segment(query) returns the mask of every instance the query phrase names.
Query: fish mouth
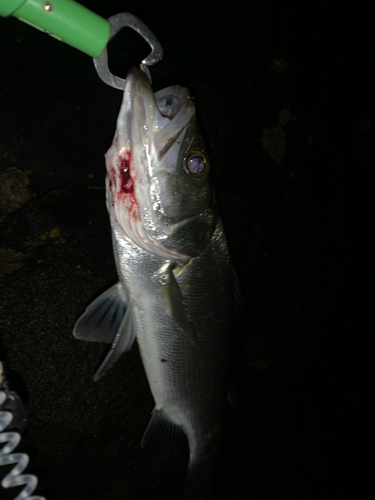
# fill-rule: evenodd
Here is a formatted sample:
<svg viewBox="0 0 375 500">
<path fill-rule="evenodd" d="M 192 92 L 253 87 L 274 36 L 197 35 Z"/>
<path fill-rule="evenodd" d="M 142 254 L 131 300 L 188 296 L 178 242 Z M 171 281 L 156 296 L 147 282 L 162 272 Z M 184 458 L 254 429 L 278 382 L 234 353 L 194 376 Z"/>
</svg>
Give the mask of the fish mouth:
<svg viewBox="0 0 375 500">
<path fill-rule="evenodd" d="M 163 212 L 163 200 L 159 200 L 155 177 L 160 170 L 168 170 L 172 175 L 176 162 L 171 160 L 178 155 L 181 141 L 177 141 L 184 133 L 195 112 L 194 106 L 187 89 L 179 86 L 168 87 L 154 94 L 147 76 L 140 69 L 132 68 L 126 77 L 123 101 L 117 121 L 116 133 L 112 145 L 106 155 L 107 179 L 107 207 L 111 215 L 111 219 L 121 233 L 140 247 L 165 259 L 186 261 L 188 257 L 165 247 L 163 243 L 187 221 L 166 221 Z"/>
</svg>

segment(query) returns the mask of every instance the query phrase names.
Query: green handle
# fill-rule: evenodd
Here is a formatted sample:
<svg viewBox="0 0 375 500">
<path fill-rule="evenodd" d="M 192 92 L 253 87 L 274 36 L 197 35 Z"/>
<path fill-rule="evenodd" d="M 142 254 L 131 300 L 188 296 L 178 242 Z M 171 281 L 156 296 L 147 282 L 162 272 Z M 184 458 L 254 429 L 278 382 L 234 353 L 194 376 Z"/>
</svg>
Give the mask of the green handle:
<svg viewBox="0 0 375 500">
<path fill-rule="evenodd" d="M 83 6 L 72 0 L 0 0 L 0 16 L 7 17 L 11 15 L 28 24 L 42 31 L 45 31 L 53 37 L 68 44 L 92 57 L 98 57 L 103 51 L 107 44 L 110 30 L 110 25 L 107 20 L 92 12 Z"/>
</svg>

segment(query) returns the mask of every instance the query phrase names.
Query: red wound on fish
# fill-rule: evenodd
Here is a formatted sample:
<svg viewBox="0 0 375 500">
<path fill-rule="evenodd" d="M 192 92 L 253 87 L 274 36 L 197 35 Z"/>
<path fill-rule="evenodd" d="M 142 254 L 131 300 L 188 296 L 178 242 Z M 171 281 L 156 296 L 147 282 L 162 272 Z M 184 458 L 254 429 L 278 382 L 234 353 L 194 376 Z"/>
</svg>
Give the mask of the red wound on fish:
<svg viewBox="0 0 375 500">
<path fill-rule="evenodd" d="M 123 154 L 119 155 L 116 163 L 118 165 L 116 169 L 118 182 L 117 185 L 117 192 L 115 193 L 115 197 L 117 204 L 121 204 L 124 209 L 131 213 L 134 218 L 139 218 L 139 209 L 138 204 L 135 198 L 134 183 L 135 179 L 131 175 L 130 171 L 131 161 L 131 152 L 127 149 Z"/>
<path fill-rule="evenodd" d="M 121 160 L 120 172 L 121 178 L 121 189 L 123 193 L 129 193 L 133 194 L 134 192 L 133 180 L 132 180 L 130 172 L 130 152 L 126 152 L 128 153 L 128 158 L 122 157 Z"/>
</svg>

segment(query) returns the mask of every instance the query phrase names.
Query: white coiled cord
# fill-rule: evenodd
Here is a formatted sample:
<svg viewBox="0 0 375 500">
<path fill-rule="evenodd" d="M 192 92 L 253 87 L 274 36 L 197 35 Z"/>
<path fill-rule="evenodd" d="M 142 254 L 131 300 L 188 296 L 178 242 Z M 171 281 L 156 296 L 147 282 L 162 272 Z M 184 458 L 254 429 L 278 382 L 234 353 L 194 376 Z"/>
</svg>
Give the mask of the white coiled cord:
<svg viewBox="0 0 375 500">
<path fill-rule="evenodd" d="M 21 440 L 21 435 L 15 431 L 4 432 L 13 419 L 13 414 L 8 411 L 1 408 L 8 398 L 12 399 L 13 395 L 0 389 L 0 444 L 6 443 L 0 450 L 0 467 L 6 465 L 15 464 L 17 465 L 5 476 L 1 483 L 2 488 L 7 488 L 25 485 L 23 489 L 14 500 L 45 500 L 45 497 L 35 496 L 31 496 L 37 485 L 38 481 L 37 477 L 31 474 L 22 474 L 29 462 L 29 458 L 27 454 L 23 453 L 12 453 Z M 1 360 L 0 362 L 0 369 L 1 371 Z M 0 379 L 2 375 L 0 370 Z"/>
</svg>

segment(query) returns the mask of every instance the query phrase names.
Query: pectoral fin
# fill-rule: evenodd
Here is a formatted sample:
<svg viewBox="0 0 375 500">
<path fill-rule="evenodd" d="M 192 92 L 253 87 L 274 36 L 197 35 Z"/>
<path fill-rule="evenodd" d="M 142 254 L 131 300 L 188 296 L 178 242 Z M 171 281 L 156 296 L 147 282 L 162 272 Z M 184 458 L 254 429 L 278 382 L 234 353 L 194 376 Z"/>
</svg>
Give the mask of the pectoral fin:
<svg viewBox="0 0 375 500">
<path fill-rule="evenodd" d="M 165 306 L 165 310 L 170 317 L 172 317 L 186 337 L 187 339 L 192 345 L 197 346 L 197 339 L 192 326 L 188 318 L 183 301 L 183 297 L 173 273 L 171 265 L 168 265 L 158 277 L 159 290 Z"/>
<path fill-rule="evenodd" d="M 135 328 L 132 315 L 132 303 L 126 304 L 125 299 L 125 294 L 119 282 L 102 294 L 89 305 L 86 310 L 77 321 L 73 330 L 73 334 L 77 339 L 96 342 L 112 343 L 111 349 L 97 371 L 94 377 L 95 381 L 99 379 L 117 360 L 126 351 L 130 350 L 135 338 Z"/>
<path fill-rule="evenodd" d="M 133 306 L 131 302 L 127 309 L 124 317 L 120 325 L 116 334 L 110 350 L 94 376 L 94 381 L 99 380 L 109 368 L 111 368 L 116 361 L 120 358 L 123 353 L 131 349 L 133 343 L 135 338 L 135 327 L 132 314 L 133 310 Z"/>
<path fill-rule="evenodd" d="M 78 339 L 93 342 L 112 343 L 123 319 L 127 307 L 121 287 L 118 282 L 99 296 L 89 305 L 74 325 L 73 332 L 74 337 Z"/>
</svg>

